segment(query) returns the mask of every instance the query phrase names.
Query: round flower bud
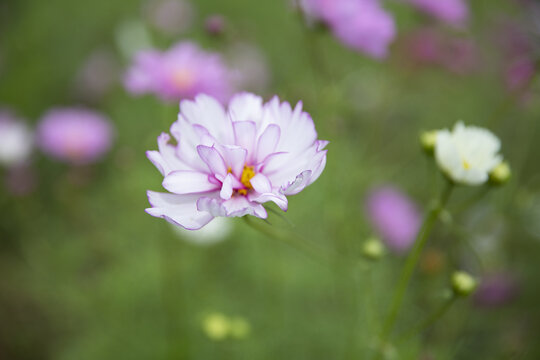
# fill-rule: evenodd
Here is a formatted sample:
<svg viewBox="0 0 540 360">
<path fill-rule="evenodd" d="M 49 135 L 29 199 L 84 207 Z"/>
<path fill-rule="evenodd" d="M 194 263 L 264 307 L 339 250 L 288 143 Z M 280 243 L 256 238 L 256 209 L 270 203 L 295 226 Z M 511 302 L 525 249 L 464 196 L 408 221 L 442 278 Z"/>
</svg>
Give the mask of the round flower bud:
<svg viewBox="0 0 540 360">
<path fill-rule="evenodd" d="M 424 151 L 425 151 L 430 154 L 433 154 L 436 142 L 437 137 L 437 133 L 436 129 L 431 131 L 425 131 L 420 134 L 420 143 Z"/>
<path fill-rule="evenodd" d="M 367 258 L 371 260 L 378 260 L 383 256 L 385 252 L 385 248 L 383 244 L 379 239 L 371 237 L 366 241 L 365 241 L 362 248 L 362 254 Z"/>
<path fill-rule="evenodd" d="M 228 319 L 223 314 L 219 313 L 213 313 L 206 316 L 203 320 L 203 329 L 206 334 L 210 339 L 218 341 L 226 338 L 229 332 L 230 328 L 230 324 Z"/>
<path fill-rule="evenodd" d="M 510 179 L 511 175 L 511 171 L 510 167 L 508 163 L 504 161 L 503 161 L 493 168 L 489 175 L 490 175 L 490 180 L 492 184 L 499 185 L 505 184 Z"/>
<path fill-rule="evenodd" d="M 465 297 L 469 295 L 476 289 L 477 285 L 477 281 L 469 274 L 465 272 L 461 271 L 457 271 L 452 274 L 451 282 L 453 291 L 456 295 Z"/>
</svg>

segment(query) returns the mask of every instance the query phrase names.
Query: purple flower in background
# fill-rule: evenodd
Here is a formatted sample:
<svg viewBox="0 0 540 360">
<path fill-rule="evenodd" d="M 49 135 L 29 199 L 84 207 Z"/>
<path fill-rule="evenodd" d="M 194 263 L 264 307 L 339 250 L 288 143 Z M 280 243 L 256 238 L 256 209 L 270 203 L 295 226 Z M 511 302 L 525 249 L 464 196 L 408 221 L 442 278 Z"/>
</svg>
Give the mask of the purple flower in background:
<svg viewBox="0 0 540 360">
<path fill-rule="evenodd" d="M 288 102 L 281 103 L 277 97 L 264 104 L 260 97 L 244 92 L 233 97 L 226 109 L 216 100 L 206 95 L 198 95 L 194 101 L 187 100 L 181 101 L 178 119 L 169 130 L 176 140 L 176 144 L 169 144 L 170 136 L 163 132 L 158 138 L 159 151 L 147 151 L 147 156 L 164 177 L 163 186 L 169 193 L 147 191 L 151 208 L 145 209 L 150 215 L 163 218 L 173 224 L 192 230 L 200 229 L 216 217 L 238 217 L 250 215 L 265 219 L 268 213 L 262 204 L 270 201 L 275 203 L 286 212 L 288 205 L 287 196 L 297 194 L 319 177 L 326 164 L 326 141 L 318 140 L 314 124 L 309 114 L 303 112 L 301 102 L 293 109 Z"/>
<path fill-rule="evenodd" d="M 195 13 L 194 9 L 190 2 L 181 0 L 152 0 L 145 4 L 144 10 L 146 17 L 151 24 L 157 29 L 168 35 L 177 35 L 189 29 L 192 25 Z"/>
<path fill-rule="evenodd" d="M 214 36 L 221 35 L 224 31 L 226 26 L 226 22 L 224 17 L 221 15 L 216 14 L 208 17 L 205 20 L 204 26 L 207 33 Z"/>
<path fill-rule="evenodd" d="M 37 142 L 42 151 L 54 158 L 73 164 L 80 165 L 94 162 L 100 159 L 111 147 L 113 134 L 113 130 L 108 120 L 102 115 L 96 112 L 82 108 L 57 108 L 46 113 L 39 123 L 37 133 Z"/>
<path fill-rule="evenodd" d="M 473 72 L 477 69 L 479 61 L 479 55 L 477 47 L 474 41 L 468 38 L 458 37 L 453 36 L 436 28 L 425 27 L 405 35 L 402 45 L 405 56 L 415 64 L 423 66 L 435 66 L 443 68 L 451 72 L 462 75 L 468 74 Z"/>
<path fill-rule="evenodd" d="M 0 110 L 0 164 L 11 167 L 21 165 L 27 161 L 31 153 L 34 143 L 33 134 L 23 121 L 7 110 Z"/>
<path fill-rule="evenodd" d="M 484 307 L 496 307 L 504 305 L 512 301 L 516 296 L 518 292 L 518 288 L 516 280 L 510 275 L 506 273 L 496 273 L 485 276 L 482 280 L 475 294 L 474 299 L 475 304 Z"/>
<path fill-rule="evenodd" d="M 385 186 L 371 191 L 367 200 L 367 207 L 368 217 L 381 237 L 390 250 L 399 253 L 405 252 L 412 246 L 421 224 L 421 215 L 416 205 L 404 194 L 395 188 L 390 186 Z"/>
<path fill-rule="evenodd" d="M 468 6 L 465 0 L 407 0 L 418 9 L 442 21 L 455 26 L 462 26 L 467 22 L 469 14 Z"/>
<path fill-rule="evenodd" d="M 380 59 L 386 57 L 390 43 L 394 40 L 396 32 L 394 20 L 392 16 L 384 10 L 377 0 L 303 0 L 301 3 L 302 9 L 309 18 L 324 22 L 331 30 L 334 35 L 345 45 L 350 48 L 367 54 L 374 58 Z"/>
<path fill-rule="evenodd" d="M 230 97 L 232 89 L 232 75 L 218 54 L 204 51 L 195 44 L 190 42 L 181 42 L 165 52 L 161 52 L 153 50 L 143 50 L 136 55 L 133 63 L 126 75 L 124 83 L 127 90 L 136 95 L 147 93 L 153 93 L 165 101 L 178 101 L 182 99 L 192 99 L 198 94 L 203 93 L 225 102 Z"/>
</svg>

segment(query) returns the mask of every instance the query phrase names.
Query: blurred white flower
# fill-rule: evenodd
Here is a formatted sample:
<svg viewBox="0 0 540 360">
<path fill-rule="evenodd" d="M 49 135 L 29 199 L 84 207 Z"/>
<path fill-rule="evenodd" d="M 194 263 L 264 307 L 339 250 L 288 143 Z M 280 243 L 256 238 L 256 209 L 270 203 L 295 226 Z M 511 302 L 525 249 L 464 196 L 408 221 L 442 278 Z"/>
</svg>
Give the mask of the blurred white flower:
<svg viewBox="0 0 540 360">
<path fill-rule="evenodd" d="M 10 113 L 6 111 L 0 111 L 0 164 L 7 166 L 19 165 L 25 162 L 31 154 L 34 142 L 33 135 L 29 128 L 25 124 Z"/>
<path fill-rule="evenodd" d="M 184 228 L 171 224 L 173 231 L 188 242 L 198 245 L 212 245 L 220 242 L 226 239 L 231 232 L 233 227 L 232 222 L 229 218 L 219 217 L 204 227 L 198 230 L 185 230 Z"/>
<path fill-rule="evenodd" d="M 457 183 L 469 185 L 479 185 L 484 183 L 488 180 L 490 171 L 502 162 L 502 156 L 498 154 L 501 146 L 500 141 L 495 135 L 488 130 L 473 126 L 465 126 L 462 122 L 458 122 L 452 131 L 446 129 L 438 131 L 435 149 L 435 157 L 438 165 L 445 174 L 453 181 Z"/>
</svg>

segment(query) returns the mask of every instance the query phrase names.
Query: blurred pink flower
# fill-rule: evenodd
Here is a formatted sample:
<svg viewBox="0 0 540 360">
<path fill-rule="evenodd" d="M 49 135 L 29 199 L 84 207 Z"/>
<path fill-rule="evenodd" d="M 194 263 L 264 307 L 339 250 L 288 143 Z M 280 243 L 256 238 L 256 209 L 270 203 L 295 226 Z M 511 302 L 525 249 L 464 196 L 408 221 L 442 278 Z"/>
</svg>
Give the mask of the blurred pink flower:
<svg viewBox="0 0 540 360">
<path fill-rule="evenodd" d="M 220 35 L 224 32 L 226 24 L 225 18 L 221 15 L 217 14 L 207 17 L 205 20 L 204 26 L 207 33 L 211 35 Z"/>
<path fill-rule="evenodd" d="M 504 76 L 507 89 L 510 91 L 518 91 L 526 89 L 535 75 L 536 69 L 535 63 L 532 59 L 525 57 L 519 58 L 507 64 Z"/>
<path fill-rule="evenodd" d="M 244 92 L 233 97 L 226 110 L 217 100 L 205 95 L 198 95 L 194 101 L 181 101 L 179 118 L 171 127 L 170 131 L 178 145 L 169 144 L 170 136 L 163 132 L 158 138 L 159 151 L 148 151 L 147 156 L 164 177 L 163 187 L 171 193 L 147 192 L 151 208 L 145 209 L 150 215 L 163 218 L 172 223 L 190 230 L 200 229 L 215 217 L 235 217 L 251 215 L 266 219 L 267 213 L 262 204 L 269 201 L 276 203 L 285 212 L 288 206 L 287 196 L 296 194 L 317 179 L 325 167 L 327 141 L 318 140 L 313 121 L 307 113 L 303 112 L 301 102 L 293 110 L 288 102 L 281 103 L 277 97 L 264 104 L 260 97 Z"/>
<path fill-rule="evenodd" d="M 145 4 L 144 11 L 149 22 L 157 29 L 169 35 L 177 35 L 188 30 L 192 25 L 195 14 L 195 10 L 189 1 L 179 0 L 152 0 Z"/>
<path fill-rule="evenodd" d="M 378 59 L 386 57 L 390 43 L 394 40 L 396 32 L 394 20 L 392 16 L 384 10 L 377 0 L 301 0 L 301 6 L 308 18 L 321 21 L 327 24 L 335 36 L 345 45 L 350 48 L 364 53 Z"/>
<path fill-rule="evenodd" d="M 467 22 L 469 14 L 469 9 L 466 0 L 407 0 L 418 9 L 442 21 L 455 26 L 462 26 Z"/>
<path fill-rule="evenodd" d="M 421 215 L 417 207 L 411 199 L 395 188 L 390 186 L 385 186 L 371 191 L 367 200 L 367 212 L 369 218 L 376 230 L 390 250 L 398 253 L 402 253 L 408 250 L 413 244 L 421 224 Z"/>
<path fill-rule="evenodd" d="M 455 37 L 436 28 L 425 27 L 417 30 L 405 35 L 402 48 L 406 55 L 413 63 L 424 66 L 436 66 L 444 68 L 454 73 L 462 75 L 471 73 L 477 69 L 479 61 L 479 55 L 477 47 L 474 41 L 467 38 Z"/>
<path fill-rule="evenodd" d="M 31 131 L 24 122 L 9 111 L 5 110 L 0 110 L 0 164 L 8 167 L 21 165 L 29 159 L 34 145 L 34 137 Z"/>
<path fill-rule="evenodd" d="M 216 98 L 222 102 L 227 101 L 232 91 L 232 75 L 218 54 L 204 51 L 195 44 L 190 42 L 181 42 L 165 52 L 160 52 L 152 50 L 141 51 L 136 55 L 132 65 L 125 76 L 124 83 L 127 90 L 133 94 L 138 95 L 146 93 L 153 93 L 165 101 L 178 101 L 184 99 L 192 99 L 198 94 L 203 93 Z"/>
<path fill-rule="evenodd" d="M 481 282 L 475 294 L 474 299 L 476 305 L 484 307 L 496 307 L 505 305 L 514 299 L 518 292 L 518 287 L 517 282 L 514 277 L 507 273 L 494 273 L 483 277 Z"/>
<path fill-rule="evenodd" d="M 37 131 L 37 141 L 39 146 L 43 152 L 59 160 L 78 165 L 90 163 L 97 161 L 108 151 L 111 146 L 113 134 L 113 130 L 108 120 L 102 115 L 93 111 L 81 108 L 55 108 L 46 113 L 39 123 Z"/>
</svg>

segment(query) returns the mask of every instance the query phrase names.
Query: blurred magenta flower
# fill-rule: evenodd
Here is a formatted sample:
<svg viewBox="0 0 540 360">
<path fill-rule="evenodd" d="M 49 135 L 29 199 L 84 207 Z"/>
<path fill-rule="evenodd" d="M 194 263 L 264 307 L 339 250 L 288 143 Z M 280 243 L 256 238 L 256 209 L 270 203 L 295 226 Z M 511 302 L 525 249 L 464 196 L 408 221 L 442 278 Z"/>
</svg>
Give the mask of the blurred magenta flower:
<svg viewBox="0 0 540 360">
<path fill-rule="evenodd" d="M 168 35 L 178 35 L 188 30 L 192 25 L 195 14 L 195 10 L 189 1 L 179 0 L 152 0 L 145 4 L 144 10 L 146 17 L 151 24 L 157 29 Z"/>
<path fill-rule="evenodd" d="M 377 0 L 302 0 L 300 4 L 308 18 L 324 22 L 331 30 L 334 35 L 346 46 L 357 51 L 365 53 L 370 56 L 378 59 L 386 57 L 390 43 L 394 40 L 396 32 L 394 20 L 392 16 L 384 10 Z"/>
<path fill-rule="evenodd" d="M 52 157 L 72 164 L 79 165 L 95 162 L 101 158 L 111 147 L 113 134 L 113 130 L 109 122 L 102 114 L 82 108 L 56 108 L 47 112 L 41 120 L 38 126 L 37 133 L 37 142 L 42 151 Z"/>
<path fill-rule="evenodd" d="M 135 57 L 131 67 L 126 74 L 124 83 L 127 90 L 133 94 L 138 95 L 146 93 L 153 93 L 165 101 L 178 101 L 182 99 L 193 99 L 197 94 L 204 93 L 217 99 L 221 102 L 226 101 L 231 95 L 233 78 L 232 74 L 218 54 L 204 51 L 195 44 L 190 42 L 180 42 L 164 53 L 153 50 L 142 50 Z"/>
<path fill-rule="evenodd" d="M 169 144 L 170 136 L 163 132 L 158 138 L 159 151 L 148 151 L 147 156 L 164 177 L 163 187 L 171 193 L 147 192 L 151 208 L 145 209 L 150 215 L 163 218 L 172 223 L 190 230 L 200 229 L 215 217 L 237 217 L 248 215 L 266 218 L 268 214 L 262 204 L 269 201 L 276 203 L 285 212 L 288 206 L 287 197 L 298 193 L 318 178 L 326 164 L 326 141 L 318 140 L 314 125 L 310 115 L 302 111 L 302 103 L 298 104 L 293 110 L 288 102 L 281 103 L 277 97 L 264 104 L 260 97 L 246 92 L 233 97 L 226 109 L 215 99 L 205 95 L 198 95 L 194 101 L 186 100 L 181 102 L 179 118 L 171 127 L 170 131 L 178 145 Z"/>
<path fill-rule="evenodd" d="M 411 4 L 421 11 L 430 15 L 439 20 L 455 26 L 461 27 L 467 22 L 469 14 L 469 9 L 466 0 L 408 0 Z"/>
<path fill-rule="evenodd" d="M 208 34 L 218 36 L 216 35 L 221 35 L 224 31 L 226 26 L 226 22 L 224 17 L 223 16 L 218 14 L 214 14 L 206 18 L 205 21 L 204 25 L 205 29 Z"/>
<path fill-rule="evenodd" d="M 430 27 L 426 27 L 414 31 L 405 35 L 402 43 L 402 47 L 406 57 L 416 64 L 422 66 L 434 66 L 443 68 L 456 74 L 465 75 L 474 72 L 478 67 L 480 57 L 478 49 L 475 43 L 472 39 L 461 37 L 455 37 L 439 29 Z"/>
<path fill-rule="evenodd" d="M 413 201 L 403 193 L 397 189 L 391 186 L 385 186 L 376 189 L 370 192 L 367 199 L 367 209 L 368 217 L 383 240 L 389 249 L 397 253 L 402 253 L 408 250 L 413 244 L 421 224 L 421 215 L 417 207 Z"/>
<path fill-rule="evenodd" d="M 30 130 L 24 122 L 9 111 L 5 110 L 0 110 L 0 164 L 8 167 L 20 165 L 26 162 L 30 157 L 34 144 L 34 136 Z"/>
<path fill-rule="evenodd" d="M 495 273 L 483 277 L 483 278 L 474 296 L 474 301 L 476 305 L 484 307 L 498 307 L 507 304 L 515 298 L 518 292 L 518 288 L 517 283 L 514 277 L 507 273 Z"/>
</svg>

